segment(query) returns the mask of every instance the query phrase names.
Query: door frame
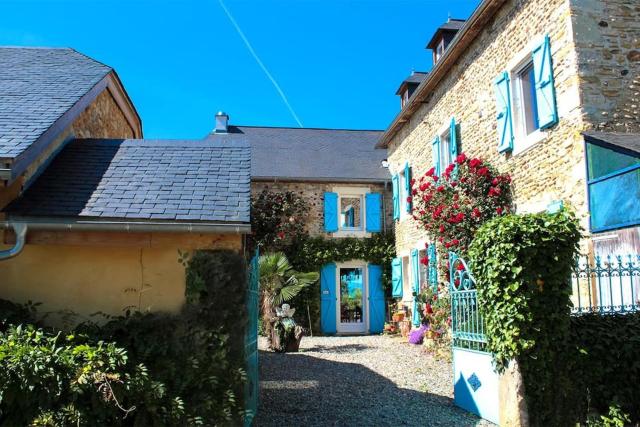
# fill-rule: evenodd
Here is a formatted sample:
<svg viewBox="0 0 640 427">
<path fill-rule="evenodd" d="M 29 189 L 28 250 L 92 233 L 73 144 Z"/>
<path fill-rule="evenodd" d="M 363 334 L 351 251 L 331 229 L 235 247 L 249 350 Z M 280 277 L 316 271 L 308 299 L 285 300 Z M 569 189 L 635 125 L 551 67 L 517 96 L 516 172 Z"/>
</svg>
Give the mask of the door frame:
<svg viewBox="0 0 640 427">
<path fill-rule="evenodd" d="M 337 334 L 366 334 L 370 331 L 369 314 L 369 285 L 368 264 L 366 261 L 358 260 L 354 260 L 341 263 L 336 263 L 336 328 Z M 363 313 L 363 317 L 362 328 L 355 329 L 348 324 L 342 324 L 340 311 L 341 305 L 340 280 L 340 270 L 343 268 L 358 268 L 362 269 L 363 279 L 363 299 L 362 303 Z"/>
</svg>

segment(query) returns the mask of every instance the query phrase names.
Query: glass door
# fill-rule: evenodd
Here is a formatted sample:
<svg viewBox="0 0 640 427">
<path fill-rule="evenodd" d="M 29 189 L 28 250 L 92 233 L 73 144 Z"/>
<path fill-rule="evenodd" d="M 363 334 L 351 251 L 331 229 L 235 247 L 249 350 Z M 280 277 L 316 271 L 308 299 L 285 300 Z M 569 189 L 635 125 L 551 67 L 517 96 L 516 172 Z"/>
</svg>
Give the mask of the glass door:
<svg viewBox="0 0 640 427">
<path fill-rule="evenodd" d="M 361 333 L 366 332 L 367 328 L 365 320 L 366 315 L 365 298 L 366 288 L 365 286 L 364 267 L 342 267 L 338 269 L 339 283 L 338 332 L 353 333 Z"/>
</svg>

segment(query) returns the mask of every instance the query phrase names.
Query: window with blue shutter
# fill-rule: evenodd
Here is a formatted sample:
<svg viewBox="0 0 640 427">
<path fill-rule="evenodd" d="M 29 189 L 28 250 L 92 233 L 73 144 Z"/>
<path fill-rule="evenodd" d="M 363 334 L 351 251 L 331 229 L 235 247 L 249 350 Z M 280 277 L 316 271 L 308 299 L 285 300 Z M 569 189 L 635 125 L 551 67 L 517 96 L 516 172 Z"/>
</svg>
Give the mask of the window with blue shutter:
<svg viewBox="0 0 640 427">
<path fill-rule="evenodd" d="M 440 175 L 441 168 L 440 165 L 440 136 L 436 136 L 432 144 L 432 149 L 433 165 L 435 177 Z"/>
<path fill-rule="evenodd" d="M 330 263 L 332 264 L 327 264 L 322 267 L 320 276 L 321 292 L 321 329 L 324 334 L 335 334 L 337 330 L 336 317 L 336 303 L 337 299 L 336 288 L 336 277 L 337 269 L 336 264 Z"/>
<path fill-rule="evenodd" d="M 411 259 L 412 281 L 414 295 L 413 300 L 412 318 L 412 322 L 414 326 L 419 326 L 421 322 L 420 314 L 418 308 L 418 295 L 420 291 L 420 271 L 419 252 L 416 248 L 411 251 Z"/>
<path fill-rule="evenodd" d="M 455 160 L 458 155 L 458 146 L 457 129 L 457 125 L 454 117 L 451 120 L 449 134 L 449 147 L 451 159 L 452 162 L 455 162 Z"/>
<path fill-rule="evenodd" d="M 499 141 L 498 152 L 504 152 L 512 150 L 514 137 L 510 89 L 510 82 L 509 73 L 505 71 L 494 80 L 496 98 L 497 126 Z"/>
<path fill-rule="evenodd" d="M 380 193 L 369 193 L 365 195 L 365 204 L 366 226 L 366 232 L 382 232 L 382 197 Z"/>
<path fill-rule="evenodd" d="M 550 39 L 547 35 L 541 45 L 535 48 L 532 53 L 535 90 L 535 97 L 537 112 L 538 126 L 542 129 L 550 127 L 558 122 L 558 117 L 555 93 L 551 52 Z"/>
<path fill-rule="evenodd" d="M 397 174 L 392 176 L 392 181 L 393 203 L 393 216 L 394 220 L 400 220 L 400 199 L 399 201 L 400 193 L 399 181 L 399 177 Z"/>
<path fill-rule="evenodd" d="M 369 327 L 370 333 L 380 333 L 383 331 L 385 320 L 385 295 L 382 283 L 382 267 L 378 265 L 368 265 L 369 297 L 369 303 L 370 323 Z"/>
<path fill-rule="evenodd" d="M 324 195 L 324 226 L 326 232 L 334 232 L 338 231 L 338 194 L 331 192 L 325 192 Z"/>
<path fill-rule="evenodd" d="M 406 212 L 410 213 L 412 209 L 412 204 L 410 200 L 409 202 L 409 197 L 411 197 L 411 168 L 407 162 L 404 169 L 404 180 L 405 192 L 406 198 L 405 196 L 404 204 Z"/>
<path fill-rule="evenodd" d="M 403 273 L 402 258 L 394 258 L 392 261 L 392 298 L 401 298 L 403 295 Z"/>
</svg>

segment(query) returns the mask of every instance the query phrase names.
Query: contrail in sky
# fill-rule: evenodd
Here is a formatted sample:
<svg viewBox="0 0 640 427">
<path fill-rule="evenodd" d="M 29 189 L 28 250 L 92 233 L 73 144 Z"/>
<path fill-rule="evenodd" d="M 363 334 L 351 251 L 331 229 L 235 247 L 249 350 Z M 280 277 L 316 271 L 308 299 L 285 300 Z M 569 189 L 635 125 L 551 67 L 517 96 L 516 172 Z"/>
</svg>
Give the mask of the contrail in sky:
<svg viewBox="0 0 640 427">
<path fill-rule="evenodd" d="M 230 21 L 243 41 L 250 53 L 272 83 L 291 114 L 300 127 L 304 126 L 295 112 L 282 89 L 255 51 L 247 38 L 230 12 L 224 4 L 223 0 L 219 0 L 219 3 Z"/>
</svg>

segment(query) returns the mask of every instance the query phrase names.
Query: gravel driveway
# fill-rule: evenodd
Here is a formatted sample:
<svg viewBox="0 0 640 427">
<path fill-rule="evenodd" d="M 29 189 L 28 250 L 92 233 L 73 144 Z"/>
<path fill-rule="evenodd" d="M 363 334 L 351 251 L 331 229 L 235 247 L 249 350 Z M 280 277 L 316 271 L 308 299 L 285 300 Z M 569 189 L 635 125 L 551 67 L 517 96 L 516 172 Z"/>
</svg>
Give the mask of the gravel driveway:
<svg viewBox="0 0 640 427">
<path fill-rule="evenodd" d="M 421 346 L 412 346 L 397 339 L 384 336 L 361 336 L 357 337 L 303 337 L 300 353 L 279 354 L 265 351 L 266 341 L 260 341 L 260 405 L 258 415 L 258 426 L 420 426 L 489 426 L 493 425 L 454 407 L 452 400 L 452 369 L 449 363 L 436 360 L 422 350 Z"/>
</svg>

